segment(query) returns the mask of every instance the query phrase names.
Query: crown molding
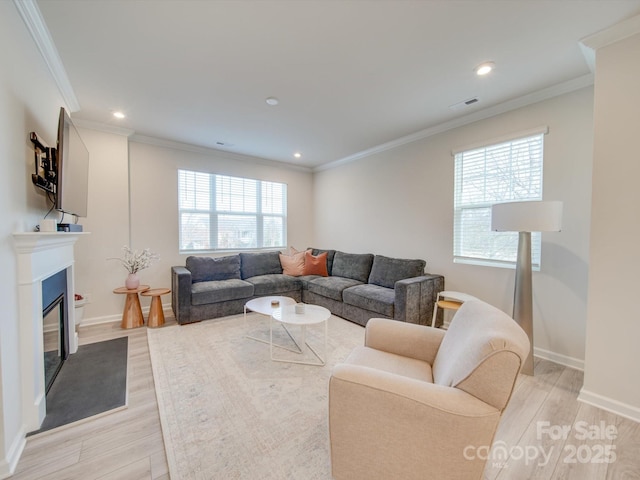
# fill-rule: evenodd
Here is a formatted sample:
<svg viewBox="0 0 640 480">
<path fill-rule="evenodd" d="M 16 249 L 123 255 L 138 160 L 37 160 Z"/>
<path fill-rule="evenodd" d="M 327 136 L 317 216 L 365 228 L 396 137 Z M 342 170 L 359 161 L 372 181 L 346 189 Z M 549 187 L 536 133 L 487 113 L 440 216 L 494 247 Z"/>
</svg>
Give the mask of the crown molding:
<svg viewBox="0 0 640 480">
<path fill-rule="evenodd" d="M 593 34 L 582 39 L 579 43 L 581 50 L 592 73 L 595 73 L 596 63 L 596 50 L 612 44 L 636 34 L 640 33 L 640 15 L 636 15 L 602 31 Z"/>
<path fill-rule="evenodd" d="M 420 140 L 463 126 L 533 104 L 593 85 L 594 81 L 594 75 L 590 73 L 566 82 L 549 87 L 518 98 L 507 101 L 502 103 L 440 124 L 371 148 L 314 168 L 315 172 L 331 169 L 379 153 Z"/>
<path fill-rule="evenodd" d="M 625 39 L 636 34 L 640 34 L 640 15 L 637 15 L 620 22 L 608 28 L 588 36 L 580 41 L 581 46 L 586 47 L 594 51 L 612 44 Z"/>
<path fill-rule="evenodd" d="M 124 136 L 128 137 L 132 136 L 135 132 L 135 130 L 125 128 L 84 119 L 78 118 L 72 116 L 73 123 L 76 127 L 94 130 L 112 134 Z"/>
<path fill-rule="evenodd" d="M 37 4 L 35 0 L 15 0 L 13 1 L 39 50 L 64 100 L 65 105 L 70 112 L 80 111 L 80 105 L 74 92 L 59 54 Z"/>
<path fill-rule="evenodd" d="M 232 160 L 278 168 L 297 171 L 305 173 L 313 173 L 311 168 L 263 158 L 231 152 L 224 150 L 188 144 L 167 139 L 143 135 L 134 133 L 130 138 L 130 141 L 140 143 L 195 153 L 209 156 L 213 155 Z"/>
</svg>

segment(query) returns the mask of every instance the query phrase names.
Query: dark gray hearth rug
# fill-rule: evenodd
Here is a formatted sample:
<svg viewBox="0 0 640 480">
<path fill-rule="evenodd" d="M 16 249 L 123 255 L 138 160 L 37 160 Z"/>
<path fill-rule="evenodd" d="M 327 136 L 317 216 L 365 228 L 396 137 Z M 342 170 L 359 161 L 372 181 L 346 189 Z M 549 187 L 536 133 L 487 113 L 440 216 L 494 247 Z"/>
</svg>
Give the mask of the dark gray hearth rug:
<svg viewBox="0 0 640 480">
<path fill-rule="evenodd" d="M 127 374 L 128 336 L 115 339 L 81 346 L 75 354 L 68 356 L 46 397 L 47 413 L 40 430 L 30 433 L 30 435 L 43 432 L 112 410 L 125 405 L 127 393 Z"/>
</svg>

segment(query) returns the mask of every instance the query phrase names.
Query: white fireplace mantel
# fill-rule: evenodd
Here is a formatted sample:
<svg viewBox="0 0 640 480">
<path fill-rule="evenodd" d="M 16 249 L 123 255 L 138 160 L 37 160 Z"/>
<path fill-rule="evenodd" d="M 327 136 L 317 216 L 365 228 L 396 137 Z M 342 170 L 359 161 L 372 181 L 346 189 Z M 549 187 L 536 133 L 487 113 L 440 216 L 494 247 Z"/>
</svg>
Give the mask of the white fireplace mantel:
<svg viewBox="0 0 640 480">
<path fill-rule="evenodd" d="M 46 414 L 46 407 L 44 367 L 42 281 L 63 270 L 67 270 L 67 290 L 70 300 L 66 304 L 68 319 L 69 353 L 75 353 L 78 347 L 73 304 L 74 284 L 73 268 L 74 264 L 74 244 L 83 235 L 89 233 L 73 232 L 22 232 L 13 234 L 17 258 L 20 346 L 20 357 L 21 365 L 23 421 L 27 432 L 39 429 Z"/>
</svg>

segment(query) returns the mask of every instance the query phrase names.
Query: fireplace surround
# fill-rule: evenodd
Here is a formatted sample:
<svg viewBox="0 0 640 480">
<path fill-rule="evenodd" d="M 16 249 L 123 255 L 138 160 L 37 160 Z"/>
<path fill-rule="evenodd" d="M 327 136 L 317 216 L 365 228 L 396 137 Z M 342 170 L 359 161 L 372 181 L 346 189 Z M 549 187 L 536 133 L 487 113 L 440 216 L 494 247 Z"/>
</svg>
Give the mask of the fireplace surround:
<svg viewBox="0 0 640 480">
<path fill-rule="evenodd" d="M 27 432 L 39 429 L 46 414 L 46 392 L 44 359 L 43 322 L 43 311 L 47 306 L 48 299 L 43 297 L 43 284 L 45 280 L 65 272 L 63 281 L 67 292 L 66 301 L 60 302 L 65 329 L 64 343 L 68 354 L 76 353 L 78 347 L 73 300 L 74 286 L 74 244 L 81 236 L 89 233 L 59 232 L 26 232 L 13 234 L 15 251 L 17 256 L 18 277 L 19 327 L 21 358 L 20 357 L 21 388 L 23 424 Z"/>
</svg>

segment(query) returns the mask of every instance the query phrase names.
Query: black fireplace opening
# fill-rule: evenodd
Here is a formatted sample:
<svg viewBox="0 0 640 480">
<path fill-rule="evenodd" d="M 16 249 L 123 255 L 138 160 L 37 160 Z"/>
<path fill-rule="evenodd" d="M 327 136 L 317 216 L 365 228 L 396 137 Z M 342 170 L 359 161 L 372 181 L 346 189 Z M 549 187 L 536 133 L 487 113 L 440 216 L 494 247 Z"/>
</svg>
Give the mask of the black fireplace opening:
<svg viewBox="0 0 640 480">
<path fill-rule="evenodd" d="M 68 324 L 67 311 L 68 303 L 66 269 L 44 280 L 42 284 L 43 302 L 43 332 L 45 387 L 45 392 L 48 393 L 55 379 L 68 355 L 69 345 L 67 332 Z"/>
</svg>

